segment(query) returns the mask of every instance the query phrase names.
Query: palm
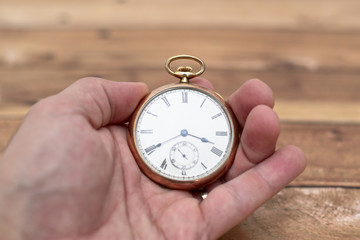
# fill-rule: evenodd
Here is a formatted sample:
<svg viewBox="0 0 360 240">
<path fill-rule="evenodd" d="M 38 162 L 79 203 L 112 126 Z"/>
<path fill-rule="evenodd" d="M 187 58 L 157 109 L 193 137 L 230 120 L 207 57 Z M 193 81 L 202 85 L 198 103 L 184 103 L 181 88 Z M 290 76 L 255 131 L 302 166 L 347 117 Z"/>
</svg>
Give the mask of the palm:
<svg viewBox="0 0 360 240">
<path fill-rule="evenodd" d="M 99 226 L 93 226 L 88 231 L 92 233 L 93 239 L 100 239 L 108 237 L 119 238 L 124 236 L 124 229 L 133 229 L 127 233 L 129 238 L 134 237 L 153 239 L 174 239 L 175 236 L 179 237 L 185 233 L 187 239 L 200 239 L 205 232 L 206 223 L 202 217 L 199 201 L 193 197 L 189 192 L 181 191 L 177 191 L 166 189 L 154 183 L 142 174 L 136 164 L 135 160 L 131 154 L 126 141 L 126 127 L 119 127 L 113 126 L 106 129 L 101 129 L 99 139 L 102 139 L 103 143 L 104 149 L 97 149 L 92 146 L 83 146 L 86 150 L 91 149 L 97 152 L 105 152 L 106 146 L 112 146 L 111 152 L 115 155 L 109 155 L 108 161 L 113 167 L 114 171 L 109 168 L 108 176 L 111 180 L 103 180 L 104 184 L 104 189 L 110 189 L 105 195 L 100 187 L 99 191 L 99 195 L 108 197 L 103 201 L 108 203 L 107 209 L 97 206 L 85 206 L 92 208 L 99 209 L 103 212 L 92 212 L 96 216 L 104 216 L 104 221 L 99 222 Z M 122 224 L 121 228 L 115 228 L 120 222 Z M 111 189 L 105 186 L 110 183 Z M 90 212 L 87 208 L 81 211 Z M 84 207 L 83 203 L 78 207 Z M 87 216 L 93 219 L 95 216 Z M 75 217 L 74 222 L 79 221 Z M 96 204 L 103 204 L 101 201 Z M 85 134 L 85 138 L 90 137 Z M 102 145 L 95 144 L 100 147 Z"/>
</svg>

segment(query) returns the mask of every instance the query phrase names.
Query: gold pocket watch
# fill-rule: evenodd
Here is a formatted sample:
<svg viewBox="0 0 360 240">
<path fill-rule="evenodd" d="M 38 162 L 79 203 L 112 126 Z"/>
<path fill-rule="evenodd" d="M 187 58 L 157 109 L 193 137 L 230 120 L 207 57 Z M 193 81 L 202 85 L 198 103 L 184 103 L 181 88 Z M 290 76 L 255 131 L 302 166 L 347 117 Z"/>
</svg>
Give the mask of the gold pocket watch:
<svg viewBox="0 0 360 240">
<path fill-rule="evenodd" d="M 220 95 L 213 91 L 197 85 L 190 83 L 190 79 L 203 73 L 205 69 L 205 64 L 201 59 L 187 55 L 178 55 L 167 60 L 166 67 L 167 71 L 174 76 L 180 78 L 179 82 L 163 86 L 153 91 L 141 101 L 130 121 L 128 139 L 131 151 L 138 165 L 144 174 L 155 182 L 169 188 L 186 190 L 199 189 L 219 179 L 232 165 L 239 141 L 237 122 L 229 106 Z M 172 62 L 181 59 L 185 59 L 195 61 L 200 64 L 200 70 L 194 74 L 190 66 L 180 67 L 174 72 L 169 66 Z"/>
</svg>

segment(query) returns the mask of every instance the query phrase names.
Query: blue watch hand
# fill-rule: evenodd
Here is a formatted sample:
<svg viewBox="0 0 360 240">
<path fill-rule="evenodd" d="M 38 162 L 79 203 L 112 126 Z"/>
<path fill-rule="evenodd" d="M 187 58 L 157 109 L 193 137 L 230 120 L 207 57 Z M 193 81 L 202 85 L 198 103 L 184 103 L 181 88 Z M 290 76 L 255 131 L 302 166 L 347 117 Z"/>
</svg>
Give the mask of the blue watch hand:
<svg viewBox="0 0 360 240">
<path fill-rule="evenodd" d="M 214 143 L 208 140 L 204 137 L 201 138 L 201 137 L 196 136 L 189 133 L 188 132 L 186 129 L 182 129 L 184 130 L 181 130 L 181 136 L 185 137 L 185 136 L 189 135 L 190 136 L 198 139 L 202 141 L 202 142 L 214 144 Z"/>
<path fill-rule="evenodd" d="M 157 148 L 170 141 L 176 138 L 181 136 L 181 134 L 177 135 L 161 143 L 158 143 L 156 146 L 155 144 L 156 148 Z"/>
</svg>

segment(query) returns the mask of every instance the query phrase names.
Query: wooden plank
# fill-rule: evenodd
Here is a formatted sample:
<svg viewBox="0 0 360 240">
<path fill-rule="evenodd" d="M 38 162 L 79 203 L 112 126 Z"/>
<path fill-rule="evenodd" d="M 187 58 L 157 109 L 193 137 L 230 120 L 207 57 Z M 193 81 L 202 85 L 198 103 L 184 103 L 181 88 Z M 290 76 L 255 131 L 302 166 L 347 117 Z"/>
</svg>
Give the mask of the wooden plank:
<svg viewBox="0 0 360 240">
<path fill-rule="evenodd" d="M 334 123 L 353 124 L 360 123 L 360 108 L 358 103 L 346 102 L 315 102 L 317 103 L 306 101 L 283 101 L 285 100 L 276 102 L 275 110 L 280 118 L 282 122 L 306 122 L 319 123 L 323 122 L 328 123 Z M 29 101 L 24 103 L 8 105 L 4 104 L 0 105 L 0 118 L 5 119 L 22 118 L 28 111 L 30 107 L 35 101 Z"/>
<path fill-rule="evenodd" d="M 235 227 L 222 237 L 221 240 L 249 239 L 254 240 L 291 239 L 298 240 L 303 239 L 322 240 L 326 239 L 339 240 L 346 239 L 351 240 L 360 239 L 360 189 L 326 188 L 288 188 L 283 190 L 249 217 L 242 223 Z"/>
<path fill-rule="evenodd" d="M 305 153 L 308 160 L 308 165 L 304 173 L 295 180 L 291 185 L 320 186 L 337 186 L 360 187 L 360 163 L 359 159 L 360 153 L 360 148 L 357 146 L 360 141 L 360 125 L 319 124 L 289 123 L 283 123 L 281 130 L 282 132 L 279 139 L 278 147 L 290 144 L 299 146 Z"/>
<path fill-rule="evenodd" d="M 296 101 L 288 100 L 281 100 L 276 102 L 275 108 L 274 108 L 281 120 L 287 122 L 297 122 L 328 123 L 332 123 L 353 124 L 360 123 L 360 101 L 342 101 L 328 100 L 330 101 L 322 100 L 313 101 L 305 100 Z"/>
<path fill-rule="evenodd" d="M 334 73 L 341 71 L 358 72 L 360 65 L 360 56 L 359 51 L 360 33 L 336 33 L 255 31 L 221 30 L 165 30 L 143 31 L 128 30 L 129 31 L 63 31 L 59 32 L 49 31 L 1 31 L 0 46 L 0 70 L 37 70 L 50 69 L 59 71 L 64 70 L 71 70 L 112 71 L 122 68 L 158 69 L 170 56 L 187 53 L 200 57 L 206 61 L 208 68 L 226 71 L 248 70 L 253 71 L 281 71 L 286 70 L 308 72 L 324 71 Z"/>
<path fill-rule="evenodd" d="M 308 161 L 308 166 L 304 173 L 297 178 L 291 185 L 294 186 L 333 186 L 360 187 L 360 160 L 359 162 L 360 150 L 357 145 L 360 140 L 360 125 L 350 125 L 324 124 L 320 125 L 316 124 L 306 124 L 282 123 L 282 132 L 280 136 L 278 147 L 290 144 L 297 145 L 305 151 Z M 0 152 L 3 151 L 8 141 L 20 124 L 21 119 L 0 118 Z"/>
<path fill-rule="evenodd" d="M 282 121 L 291 122 L 303 121 L 307 122 L 360 123 L 360 99 L 356 89 L 353 89 L 353 98 L 357 97 L 355 102 L 347 98 L 351 98 L 350 88 L 338 89 L 337 95 L 335 92 L 337 84 L 333 85 L 334 94 L 330 91 L 317 94 L 315 91 L 304 93 L 302 97 L 295 88 L 284 89 L 284 87 L 277 85 L 283 80 L 275 77 L 269 72 L 267 82 L 273 88 L 276 98 L 275 110 Z M 3 84 L 0 94 L 0 116 L 9 118 L 16 117 L 21 117 L 25 115 L 29 107 L 37 101 L 47 96 L 55 94 L 65 88 L 77 79 L 87 74 L 71 73 L 60 74 L 54 73 L 40 72 L 34 75 L 27 73 L 10 73 Z M 214 81 L 215 89 L 225 97 L 227 97 L 239 86 L 245 81 L 241 79 L 237 79 L 237 81 L 225 81 L 220 80 Z M 146 82 L 152 90 L 153 89 L 169 82 L 172 77 L 163 76 L 163 79 L 152 81 L 151 76 L 160 76 L 165 73 L 151 74 L 142 74 L 138 70 L 136 81 Z M 133 75 L 129 74 L 125 75 L 119 73 L 101 75 L 110 79 L 118 79 L 122 78 L 125 81 L 133 81 Z M 292 100 L 289 92 L 293 92 L 294 96 Z M 217 74 L 211 74 L 210 79 Z M 296 100 L 297 97 L 304 99 Z M 341 100 L 342 96 L 347 99 Z M 227 88 L 222 87 L 224 83 Z M 341 94 L 348 92 L 348 95 Z M 24 77 L 16 78 L 20 75 Z M 326 82 L 326 77 L 323 81 Z"/>
<path fill-rule="evenodd" d="M 254 78 L 258 78 L 264 81 L 273 89 L 276 99 L 290 101 L 308 101 L 314 104 L 318 101 L 341 102 L 356 102 L 360 101 L 360 94 L 357 93 L 360 88 L 359 74 L 355 73 L 310 73 L 286 71 L 262 71 L 258 72 L 254 71 L 233 71 L 215 70 L 208 68 L 203 76 L 213 83 L 215 90 L 226 97 L 230 96 L 233 92 L 247 80 Z M 101 77 L 115 81 L 136 82 L 144 82 L 152 89 L 177 81 L 164 70 L 163 64 L 159 64 L 156 69 L 150 70 L 140 68 L 120 68 L 116 71 L 98 70 L 87 70 L 49 71 L 45 69 L 36 71 L 21 70 L 7 71 L 0 71 L 0 90 L 1 102 L 14 103 L 32 103 L 38 99 L 58 92 L 65 88 L 78 79 L 87 76 L 94 76 Z"/>
<path fill-rule="evenodd" d="M 0 158 L 8 143 L 9 141 L 18 128 L 21 122 L 21 120 L 19 119 L 11 119 L 3 120 L 5 119 L 0 119 Z"/>
<path fill-rule="evenodd" d="M 276 99 L 275 109 L 282 121 L 331 122 L 360 123 L 360 96 L 357 91 L 360 87 L 360 82 L 356 73 L 351 74 L 311 73 L 295 73 L 291 71 L 280 72 L 276 71 L 264 71 L 260 72 L 246 71 L 228 71 L 208 69 L 204 76 L 212 81 L 216 90 L 226 98 L 236 89 L 248 79 L 256 77 L 264 80 L 273 89 Z M 159 66 L 157 70 L 129 69 L 120 69 L 114 72 L 102 71 L 49 71 L 45 70 L 39 71 L 6 71 L 0 72 L 1 77 L 0 88 L 0 117 L 23 116 L 31 105 L 40 99 L 59 92 L 81 77 L 88 76 L 100 76 L 111 80 L 132 81 L 146 82 L 151 90 L 175 80 L 164 71 L 163 67 Z M 337 83 L 339 78 L 343 78 L 341 84 Z"/>
<path fill-rule="evenodd" d="M 179 1 L 156 0 L 150 1 L 143 0 L 133 1 L 120 0 L 104 2 L 100 0 L 82 1 L 73 1 L 69 0 L 57 1 L 36 0 L 32 1 L 20 0 L 0 0 L 0 29 L 97 29 L 102 28 L 111 29 L 158 28 L 179 29 L 190 28 L 194 29 L 205 28 L 246 28 L 308 30 L 353 30 L 358 31 L 360 24 L 359 12 L 360 4 L 358 0 L 345 0 L 341 1 L 331 0 L 296 0 L 292 1 L 282 0 L 265 1 L 267 0 L 245 1 L 230 0 L 198 1 L 185 0 Z"/>
<path fill-rule="evenodd" d="M 296 123 L 300 122 L 323 123 L 329 123 L 356 124 L 360 123 L 360 107 L 358 102 L 326 102 L 298 101 L 278 100 L 274 109 L 278 115 L 281 121 L 289 123 L 292 122 Z M 13 99 L 15 103 L 8 104 L 4 103 L 0 104 L 0 118 L 5 119 L 18 119 L 23 117 L 28 111 L 31 105 L 35 103 L 40 97 L 35 98 L 37 99 L 26 100 L 28 99 Z"/>
<path fill-rule="evenodd" d="M 30 109 L 30 105 L 16 105 L 8 106 L 0 105 L 0 119 L 7 120 L 11 119 L 10 120 L 14 119 L 18 120 L 23 118 L 29 110 Z"/>
</svg>

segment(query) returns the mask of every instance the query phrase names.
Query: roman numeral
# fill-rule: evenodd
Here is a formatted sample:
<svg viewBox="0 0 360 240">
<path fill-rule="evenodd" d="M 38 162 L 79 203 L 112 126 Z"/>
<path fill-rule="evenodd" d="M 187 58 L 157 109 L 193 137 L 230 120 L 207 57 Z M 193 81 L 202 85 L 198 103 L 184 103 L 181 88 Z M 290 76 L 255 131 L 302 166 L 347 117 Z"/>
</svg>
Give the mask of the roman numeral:
<svg viewBox="0 0 360 240">
<path fill-rule="evenodd" d="M 153 146 L 149 146 L 149 147 L 145 149 L 145 151 L 149 156 L 153 151 L 154 153 L 154 150 L 158 147 L 155 145 L 151 145 Z"/>
<path fill-rule="evenodd" d="M 206 100 L 206 99 L 205 97 L 202 103 L 201 102 L 200 109 L 202 107 Z"/>
<path fill-rule="evenodd" d="M 182 103 L 188 103 L 188 92 L 182 92 Z"/>
<path fill-rule="evenodd" d="M 149 111 L 146 113 L 149 114 L 155 117 L 157 117 L 159 116 Z"/>
<path fill-rule="evenodd" d="M 222 115 L 223 114 L 219 113 L 217 114 L 216 114 L 210 118 L 213 120 Z"/>
<path fill-rule="evenodd" d="M 166 157 L 160 166 L 162 169 L 166 170 L 167 166 L 166 159 Z"/>
<path fill-rule="evenodd" d="M 170 104 L 167 98 L 166 97 L 165 95 L 163 98 L 162 96 L 162 99 L 167 106 L 168 107 L 170 107 Z"/>
<path fill-rule="evenodd" d="M 219 149 L 215 147 L 212 147 L 211 152 L 218 156 L 219 158 L 222 154 L 224 152 Z"/>
<path fill-rule="evenodd" d="M 181 174 L 184 175 L 186 175 L 186 171 L 184 170 L 182 170 Z"/>
<path fill-rule="evenodd" d="M 228 135 L 227 131 L 216 131 L 216 136 L 228 136 Z"/>
<path fill-rule="evenodd" d="M 141 130 L 140 133 L 143 134 L 153 134 L 153 130 L 151 129 L 147 130 Z"/>
<path fill-rule="evenodd" d="M 202 161 L 201 163 L 201 164 L 204 170 L 208 168 L 206 166 Z"/>
</svg>

